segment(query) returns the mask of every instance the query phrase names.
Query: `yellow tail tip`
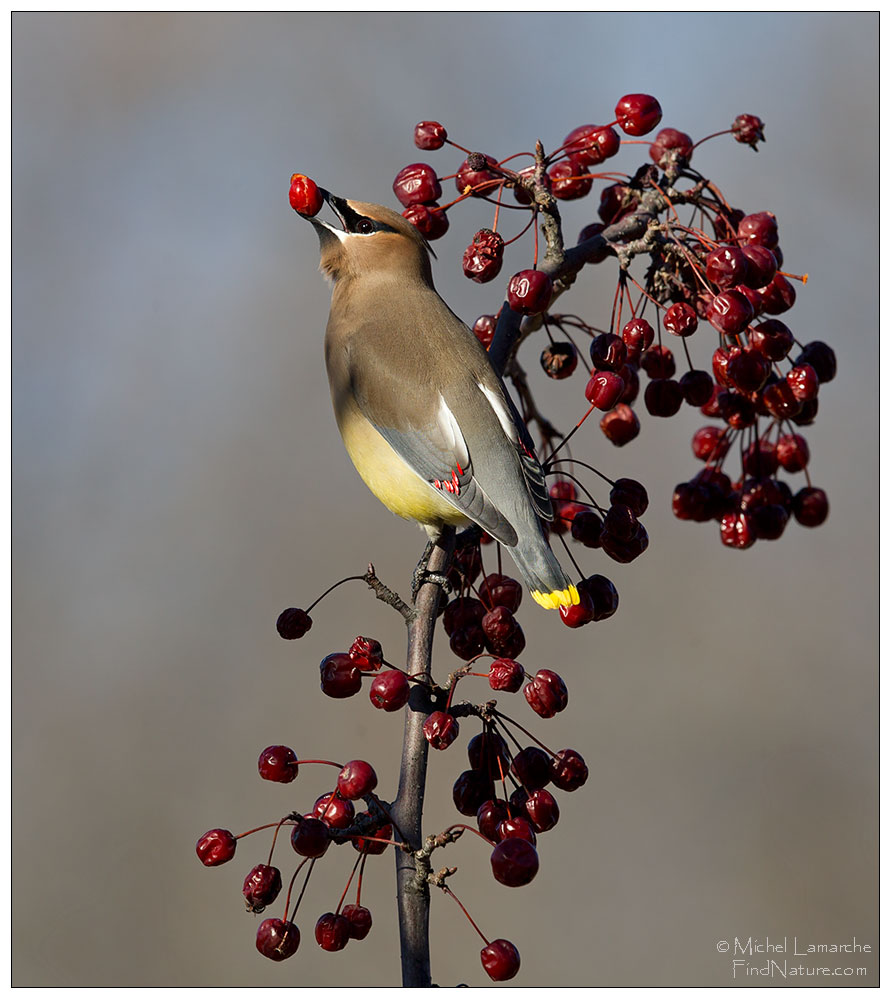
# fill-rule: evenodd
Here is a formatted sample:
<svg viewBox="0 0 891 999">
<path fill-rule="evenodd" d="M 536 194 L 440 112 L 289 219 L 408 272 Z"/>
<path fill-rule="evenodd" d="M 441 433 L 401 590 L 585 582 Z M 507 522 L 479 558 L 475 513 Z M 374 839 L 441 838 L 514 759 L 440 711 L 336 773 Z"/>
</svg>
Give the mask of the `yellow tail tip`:
<svg viewBox="0 0 891 999">
<path fill-rule="evenodd" d="M 576 587 L 571 583 L 568 588 L 563 590 L 557 590 L 546 593 L 535 590 L 531 591 L 532 598 L 541 606 L 547 609 L 558 609 L 563 606 L 567 607 L 576 605 L 581 601 Z"/>
</svg>

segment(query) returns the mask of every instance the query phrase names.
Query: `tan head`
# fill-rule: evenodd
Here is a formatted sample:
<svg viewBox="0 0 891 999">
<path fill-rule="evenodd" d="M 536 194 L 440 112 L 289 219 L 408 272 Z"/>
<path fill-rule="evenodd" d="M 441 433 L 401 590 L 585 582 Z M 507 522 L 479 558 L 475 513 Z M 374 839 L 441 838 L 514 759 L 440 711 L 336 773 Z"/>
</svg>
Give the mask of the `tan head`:
<svg viewBox="0 0 891 999">
<path fill-rule="evenodd" d="M 320 270 L 335 282 L 352 280 L 371 275 L 388 275 L 404 280 L 420 280 L 431 285 L 430 250 L 425 239 L 411 223 L 395 211 L 379 205 L 342 199 L 322 190 L 323 197 L 335 212 L 342 225 L 342 229 L 314 217 L 309 219 L 319 235 L 321 256 Z"/>
</svg>

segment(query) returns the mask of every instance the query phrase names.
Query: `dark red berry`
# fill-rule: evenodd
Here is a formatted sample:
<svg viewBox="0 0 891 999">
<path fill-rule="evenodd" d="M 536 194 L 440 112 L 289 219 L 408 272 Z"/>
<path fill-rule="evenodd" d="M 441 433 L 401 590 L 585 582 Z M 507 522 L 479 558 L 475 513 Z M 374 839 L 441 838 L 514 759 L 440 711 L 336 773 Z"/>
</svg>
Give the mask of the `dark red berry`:
<svg viewBox="0 0 891 999">
<path fill-rule="evenodd" d="M 618 101 L 615 111 L 617 123 L 625 133 L 634 136 L 641 136 L 646 134 L 658 125 L 662 117 L 662 109 L 656 97 L 644 94 L 629 94 L 624 96 Z"/>
<path fill-rule="evenodd" d="M 478 810 L 483 803 L 493 797 L 494 791 L 493 779 L 486 773 L 471 769 L 461 773 L 454 783 L 452 791 L 455 807 L 462 815 L 475 816 Z"/>
<path fill-rule="evenodd" d="M 655 337 L 655 332 L 651 324 L 642 318 L 634 318 L 624 325 L 622 332 L 622 338 L 626 345 L 630 355 L 632 351 L 638 357 L 653 344 Z"/>
<path fill-rule="evenodd" d="M 413 224 L 427 240 L 435 240 L 440 238 L 449 230 L 449 220 L 445 211 L 436 206 L 431 206 L 420 204 L 413 204 L 402 212 L 403 217 Z"/>
<path fill-rule="evenodd" d="M 520 967 L 520 956 L 516 947 L 508 940 L 499 938 L 486 945 L 480 952 L 482 965 L 488 976 L 494 981 L 506 981 L 515 977 Z"/>
<path fill-rule="evenodd" d="M 729 289 L 713 297 L 707 311 L 707 319 L 715 329 L 726 335 L 736 335 L 742 332 L 752 321 L 754 317 L 754 311 L 751 304 L 745 295 L 734 289 Z"/>
<path fill-rule="evenodd" d="M 230 861 L 235 854 L 237 842 L 236 838 L 229 830 L 218 828 L 207 832 L 196 842 L 196 852 L 203 865 L 209 867 L 218 866 Z"/>
<path fill-rule="evenodd" d="M 600 547 L 600 535 L 602 527 L 602 521 L 599 515 L 592 510 L 584 509 L 573 517 L 571 531 L 573 539 L 582 543 L 585 547 L 594 548 Z M 564 610 L 569 608 L 560 608 Z"/>
<path fill-rule="evenodd" d="M 605 436 L 616 446 L 623 446 L 638 436 L 640 431 L 640 424 L 636 414 L 627 404 L 621 403 L 602 418 L 600 422 L 600 427 Z"/>
<path fill-rule="evenodd" d="M 353 847 L 357 852 L 372 855 L 379 855 L 384 853 L 391 844 L 383 841 L 392 839 L 392 827 L 389 823 L 368 834 L 376 839 L 372 839 L 359 836 L 351 840 Z M 362 812 L 357 818 L 371 817 L 369 812 Z"/>
<path fill-rule="evenodd" d="M 746 260 L 746 272 L 739 280 L 732 283 L 743 285 L 751 289 L 757 289 L 767 286 L 775 275 L 777 270 L 777 262 L 775 254 L 769 249 L 758 244 L 748 244 L 738 248 Z"/>
<path fill-rule="evenodd" d="M 370 794 L 377 787 L 378 779 L 372 766 L 364 760 L 353 760 L 346 764 L 340 771 L 337 781 L 337 790 L 341 797 L 347 800 L 356 800 Z"/>
<path fill-rule="evenodd" d="M 694 456 L 700 460 L 717 462 L 726 455 L 730 445 L 729 433 L 726 428 L 709 425 L 701 428 L 694 433 L 692 440 L 692 448 Z"/>
<path fill-rule="evenodd" d="M 590 191 L 593 185 L 593 180 L 586 168 L 576 157 L 571 156 L 554 164 L 548 171 L 548 176 L 554 197 L 563 200 L 575 200 L 586 196 Z"/>
<path fill-rule="evenodd" d="M 751 347 L 758 351 L 767 359 L 773 361 L 779 361 L 786 357 L 794 342 L 794 337 L 790 329 L 781 321 L 774 319 L 768 319 L 749 330 L 749 343 Z"/>
<path fill-rule="evenodd" d="M 683 402 L 683 395 L 679 383 L 673 379 L 663 379 L 654 379 L 648 384 L 644 394 L 644 400 L 647 411 L 653 416 L 664 417 L 674 416 L 679 410 Z"/>
<path fill-rule="evenodd" d="M 495 278 L 500 271 L 502 265 L 504 241 L 499 234 L 488 229 L 482 229 L 477 232 L 472 242 L 464 252 L 462 265 L 465 276 L 479 283 L 485 283 Z"/>
<path fill-rule="evenodd" d="M 805 363 L 792 368 L 786 375 L 786 381 L 795 397 L 803 402 L 812 400 L 817 396 L 820 384 L 815 369 L 809 364 Z"/>
<path fill-rule="evenodd" d="M 517 626 L 517 622 L 510 610 L 504 606 L 495 606 L 491 611 L 487 612 L 482 621 L 482 629 L 488 640 L 494 642 L 504 641 L 511 635 Z"/>
<path fill-rule="evenodd" d="M 758 391 L 765 383 L 770 373 L 770 363 L 760 352 L 748 347 L 734 353 L 727 365 L 726 374 L 728 380 L 732 386 L 738 388 L 743 394 L 748 394 Z"/>
<path fill-rule="evenodd" d="M 588 250 L 585 256 L 585 260 L 590 263 L 594 264 L 603 262 L 610 254 L 610 248 L 604 242 Z M 579 234 L 578 243 L 582 244 L 603 232 L 606 226 L 602 223 L 591 223 L 583 228 Z"/>
<path fill-rule="evenodd" d="M 552 829 L 557 823 L 560 814 L 558 804 L 551 792 L 544 788 L 540 788 L 533 791 L 526 800 L 525 806 L 526 812 L 535 830 L 540 833 Z"/>
<path fill-rule="evenodd" d="M 447 139 L 447 131 L 443 125 L 435 121 L 421 121 L 414 128 L 414 142 L 417 148 L 428 150 L 433 150 L 441 148 Z"/>
<path fill-rule="evenodd" d="M 513 837 L 523 839 L 535 846 L 537 842 L 536 832 L 530 820 L 521 816 L 509 816 L 502 821 L 498 827 L 497 832 L 498 841 Z"/>
<path fill-rule="evenodd" d="M 779 438 L 776 448 L 776 455 L 779 463 L 785 471 L 793 473 L 801 471 L 806 467 L 809 461 L 809 449 L 805 438 L 797 434 L 788 434 Z"/>
<path fill-rule="evenodd" d="M 275 900 L 282 888 L 281 872 L 275 867 L 263 864 L 257 864 L 246 876 L 243 885 L 243 893 L 248 909 L 256 913 L 260 913 Z"/>
<path fill-rule="evenodd" d="M 497 317 L 493 315 L 481 315 L 474 323 L 472 329 L 477 338 L 484 347 L 488 349 L 494 336 L 497 323 Z"/>
<path fill-rule="evenodd" d="M 432 202 L 441 198 L 442 190 L 434 169 L 429 165 L 422 163 L 415 163 L 407 166 L 400 170 L 393 183 L 393 190 L 396 196 L 403 206 L 407 208 L 415 204 Z"/>
<path fill-rule="evenodd" d="M 601 192 L 598 213 L 602 221 L 608 225 L 612 224 L 636 209 L 639 202 L 637 194 L 625 184 L 615 183 L 604 188 Z"/>
<path fill-rule="evenodd" d="M 490 861 L 494 877 L 499 882 L 510 887 L 519 887 L 528 884 L 533 880 L 539 869 L 539 861 L 537 851 L 527 840 L 514 837 L 510 837 L 498 843 L 491 854 Z"/>
<path fill-rule="evenodd" d="M 756 244 L 772 249 L 778 245 L 778 231 L 775 214 L 764 211 L 745 216 L 739 223 L 737 227 L 737 233 L 740 244 Z"/>
<path fill-rule="evenodd" d="M 487 637 L 481 626 L 477 625 L 470 625 L 466 627 L 456 629 L 450 636 L 449 646 L 452 652 L 459 658 L 465 661 L 473 659 L 486 649 Z"/>
<path fill-rule="evenodd" d="M 626 363 L 628 351 L 626 345 L 621 337 L 608 333 L 603 333 L 593 338 L 590 347 L 590 354 L 593 365 L 597 370 L 619 372 Z"/>
<path fill-rule="evenodd" d="M 480 625 L 487 611 L 486 606 L 478 599 L 471 597 L 458 597 L 449 602 L 443 614 L 443 626 L 447 634 L 452 635 L 456 630 L 474 625 Z"/>
<path fill-rule="evenodd" d="M 679 385 L 685 402 L 692 406 L 699 407 L 706 404 L 711 397 L 714 387 L 714 383 L 710 374 L 703 370 L 694 369 L 687 372 L 680 378 Z"/>
<path fill-rule="evenodd" d="M 595 574 L 582 580 L 578 587 L 580 595 L 584 594 L 590 603 L 592 620 L 597 621 L 605 620 L 613 615 L 618 608 L 619 596 L 615 585 L 606 576 Z"/>
<path fill-rule="evenodd" d="M 777 470 L 778 462 L 777 447 L 775 443 L 765 438 L 759 438 L 757 442 L 753 442 L 744 450 L 742 463 L 744 472 L 748 475 L 759 477 L 769 477 Z"/>
<path fill-rule="evenodd" d="M 574 345 L 568 342 L 551 343 L 543 350 L 540 359 L 541 366 L 549 377 L 559 380 L 569 377 L 577 367 L 578 359 L 578 353 Z"/>
<path fill-rule="evenodd" d="M 642 355 L 640 364 L 650 379 L 665 379 L 674 377 L 676 369 L 673 353 L 669 348 L 658 344 L 653 346 Z"/>
<path fill-rule="evenodd" d="M 361 689 L 361 671 L 348 653 L 333 653 L 326 657 L 320 664 L 321 688 L 324 693 L 333 698 L 345 698 L 353 695 Z"/>
<path fill-rule="evenodd" d="M 372 917 L 370 911 L 364 906 L 357 904 L 348 904 L 343 907 L 341 914 L 349 923 L 349 933 L 350 939 L 361 940 L 367 936 L 372 926 Z"/>
<path fill-rule="evenodd" d="M 550 277 L 541 271 L 528 269 L 518 272 L 510 280 L 507 290 L 507 298 L 510 308 L 514 311 L 526 315 L 532 315 L 544 312 L 550 301 L 552 293 L 552 282 Z"/>
<path fill-rule="evenodd" d="M 487 728 L 481 733 L 473 737 L 468 744 L 467 751 L 471 769 L 488 773 L 493 780 L 501 780 L 506 772 L 510 764 L 510 751 L 503 737 L 497 732 Z"/>
<path fill-rule="evenodd" d="M 737 142 L 749 145 L 757 151 L 757 143 L 765 140 L 763 129 L 764 125 L 763 121 L 757 116 L 749 114 L 741 114 L 736 117 L 731 127 L 732 133 Z"/>
<path fill-rule="evenodd" d="M 256 949 L 264 956 L 275 961 L 282 961 L 293 955 L 299 947 L 300 939 L 300 933 L 298 928 L 294 923 L 276 918 L 270 918 L 261 922 L 258 928 L 256 936 Z"/>
<path fill-rule="evenodd" d="M 291 748 L 281 745 L 269 746 L 261 752 L 258 761 L 258 770 L 261 777 L 265 780 L 282 783 L 291 783 L 298 775 L 298 759 L 296 754 Z"/>
<path fill-rule="evenodd" d="M 282 638 L 288 640 L 295 640 L 303 637 L 310 629 L 312 625 L 312 620 L 307 612 L 298 608 L 289 608 L 281 612 L 276 623 L 277 631 Z"/>
<path fill-rule="evenodd" d="M 583 758 L 577 751 L 568 748 L 557 752 L 550 762 L 552 782 L 557 787 L 564 791 L 571 792 L 584 785 L 588 777 L 588 769 Z"/>
<path fill-rule="evenodd" d="M 610 506 L 603 520 L 603 534 L 607 534 L 620 541 L 628 541 L 634 536 L 639 526 L 639 523 L 633 511 L 626 504 L 619 503 Z"/>
<path fill-rule="evenodd" d="M 571 606 L 560 606 L 559 611 L 561 620 L 566 626 L 574 629 L 582 627 L 594 620 L 594 607 L 590 596 L 579 586 L 579 603 Z"/>
<path fill-rule="evenodd" d="M 372 704 L 377 708 L 390 712 L 400 710 L 409 700 L 411 689 L 407 677 L 401 670 L 385 670 L 373 679 L 369 689 L 369 696 Z"/>
<path fill-rule="evenodd" d="M 663 317 L 663 325 L 668 331 L 677 336 L 684 337 L 692 335 L 698 327 L 698 318 L 694 309 L 688 303 L 680 302 L 669 307 Z"/>
<path fill-rule="evenodd" d="M 293 174 L 290 181 L 289 200 L 292 208 L 300 214 L 309 217 L 315 216 L 321 209 L 324 202 L 323 197 L 317 185 L 307 176 L 300 174 Z"/>
<path fill-rule="evenodd" d="M 350 648 L 348 654 L 350 658 L 359 669 L 365 672 L 378 670 L 383 663 L 383 656 L 381 644 L 376 640 L 360 636 L 355 639 Z"/>
<path fill-rule="evenodd" d="M 320 947 L 327 951 L 340 951 L 347 945 L 351 935 L 351 923 L 342 915 L 329 912 L 320 916 L 315 926 L 315 938 Z"/>
<path fill-rule="evenodd" d="M 529 746 L 516 754 L 513 758 L 510 769 L 520 784 L 530 791 L 546 786 L 551 780 L 549 755 L 536 746 Z"/>
<path fill-rule="evenodd" d="M 585 396 L 594 407 L 603 411 L 608 411 L 614 408 L 619 402 L 625 389 L 624 379 L 613 371 L 597 371 L 592 375 L 585 389 Z"/>
<path fill-rule="evenodd" d="M 320 796 L 316 801 L 313 808 L 313 815 L 324 822 L 329 827 L 335 829 L 344 829 L 352 825 L 354 819 L 355 811 L 352 801 L 341 798 L 336 791 L 330 791 Z"/>
<path fill-rule="evenodd" d="M 498 573 L 492 573 L 484 578 L 479 587 L 479 598 L 488 608 L 503 607 L 514 613 L 518 610 L 522 600 L 523 588 L 517 580 L 509 576 Z"/>
<path fill-rule="evenodd" d="M 810 365 L 816 373 L 818 379 L 821 384 L 828 382 L 834 379 L 837 369 L 836 355 L 830 346 L 820 341 L 812 341 L 804 346 L 802 351 L 794 362 L 796 367 L 806 364 Z"/>
<path fill-rule="evenodd" d="M 507 802 L 501 799 L 490 799 L 481 804 L 476 814 L 477 824 L 481 833 L 494 843 L 499 841 L 498 828 L 502 821 L 510 815 Z"/>
<path fill-rule="evenodd" d="M 327 824 L 314 816 L 304 817 L 292 828 L 290 838 L 293 849 L 302 856 L 313 858 L 321 857 L 327 850 L 330 844 L 329 829 Z"/>
<path fill-rule="evenodd" d="M 811 487 L 805 487 L 795 494 L 793 501 L 793 513 L 797 521 L 805 527 L 815 527 L 820 525 L 826 520 L 829 510 L 828 500 L 826 494 L 822 489 Z"/>
<path fill-rule="evenodd" d="M 445 750 L 457 737 L 459 729 L 458 720 L 452 715 L 442 711 L 433 711 L 424 722 L 423 729 L 425 737 L 432 747 L 439 750 Z"/>
<path fill-rule="evenodd" d="M 637 517 L 641 516 L 648 507 L 648 494 L 646 488 L 639 481 L 625 477 L 616 480 L 613 484 L 609 495 L 611 504 L 624 504 L 630 508 Z"/>
<path fill-rule="evenodd" d="M 672 166 L 684 167 L 692 156 L 693 148 L 693 140 L 688 134 L 673 128 L 664 128 L 658 132 L 649 150 L 650 157 L 661 169 L 666 170 Z"/>
<path fill-rule="evenodd" d="M 753 545 L 757 537 L 754 522 L 750 514 L 730 511 L 722 517 L 720 525 L 720 535 L 722 543 L 726 546 L 739 549 L 745 549 Z"/>
<path fill-rule="evenodd" d="M 741 248 L 734 246 L 719 246 L 708 254 L 706 258 L 706 278 L 720 289 L 726 289 L 745 282 L 748 270 L 748 262 L 746 256 Z"/>
<path fill-rule="evenodd" d="M 620 147 L 620 138 L 617 132 L 611 126 L 583 125 L 572 130 L 566 137 L 563 144 L 564 151 L 573 156 L 577 162 L 585 166 L 592 166 L 600 163 L 616 154 Z"/>
<path fill-rule="evenodd" d="M 487 196 L 495 186 L 492 182 L 502 179 L 500 173 L 490 168 L 497 167 L 497 161 L 489 155 L 477 153 L 472 153 L 462 164 L 457 171 L 456 180 L 456 188 L 460 194 L 464 194 L 468 188 L 475 188 L 486 185 L 480 189 L 472 192 L 474 196 Z"/>
<path fill-rule="evenodd" d="M 547 669 L 537 671 L 534 678 L 524 687 L 524 694 L 527 701 L 535 712 L 542 717 L 549 718 L 566 708 L 568 701 L 568 693 L 562 678 L 556 673 Z"/>
<path fill-rule="evenodd" d="M 491 664 L 489 674 L 489 685 L 494 690 L 501 690 L 509 692 L 515 692 L 519 690 L 524 680 L 524 671 L 522 666 L 513 659 L 496 659 Z"/>
<path fill-rule="evenodd" d="M 761 297 L 761 308 L 763 312 L 772 315 L 779 315 L 792 308 L 796 299 L 796 290 L 782 274 L 777 273 L 766 287 L 759 289 Z"/>
</svg>

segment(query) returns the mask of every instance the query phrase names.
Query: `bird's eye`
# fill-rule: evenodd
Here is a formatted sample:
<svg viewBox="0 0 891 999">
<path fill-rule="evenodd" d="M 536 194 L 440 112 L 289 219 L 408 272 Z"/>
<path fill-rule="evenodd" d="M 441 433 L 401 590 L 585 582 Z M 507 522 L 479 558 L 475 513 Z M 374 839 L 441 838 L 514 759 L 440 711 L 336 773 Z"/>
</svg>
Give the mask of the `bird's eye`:
<svg viewBox="0 0 891 999">
<path fill-rule="evenodd" d="M 361 218 L 356 225 L 356 232 L 360 234 L 369 234 L 373 232 L 375 228 L 374 223 L 370 220 L 366 218 Z"/>
</svg>

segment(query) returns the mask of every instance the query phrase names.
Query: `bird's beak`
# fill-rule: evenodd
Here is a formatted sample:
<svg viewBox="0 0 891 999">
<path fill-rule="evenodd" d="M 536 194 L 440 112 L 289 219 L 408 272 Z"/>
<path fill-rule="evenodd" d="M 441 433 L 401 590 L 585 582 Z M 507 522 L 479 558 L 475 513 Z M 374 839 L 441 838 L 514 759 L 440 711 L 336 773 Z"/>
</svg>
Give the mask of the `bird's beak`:
<svg viewBox="0 0 891 999">
<path fill-rule="evenodd" d="M 359 219 L 359 215 L 351 209 L 346 200 L 332 194 L 323 188 L 318 188 L 323 199 L 332 209 L 340 223 L 342 228 L 337 227 L 317 217 L 310 217 L 309 221 L 318 229 L 322 229 L 342 239 L 346 233 L 350 232 L 355 222 Z"/>
</svg>

